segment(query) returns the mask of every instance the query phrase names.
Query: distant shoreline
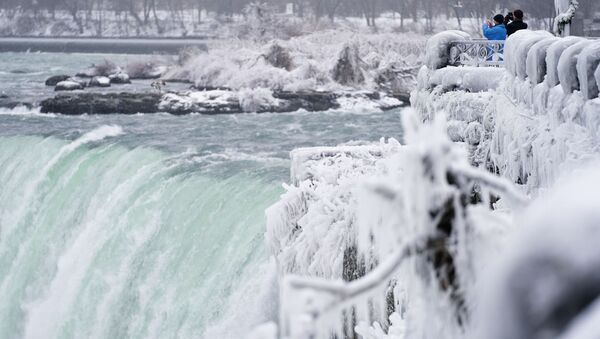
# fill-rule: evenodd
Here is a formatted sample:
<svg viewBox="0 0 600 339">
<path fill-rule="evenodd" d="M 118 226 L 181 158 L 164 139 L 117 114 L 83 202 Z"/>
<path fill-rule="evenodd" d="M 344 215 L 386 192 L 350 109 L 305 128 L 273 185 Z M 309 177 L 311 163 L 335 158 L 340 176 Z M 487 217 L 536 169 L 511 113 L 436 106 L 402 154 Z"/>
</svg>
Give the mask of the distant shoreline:
<svg viewBox="0 0 600 339">
<path fill-rule="evenodd" d="M 72 37 L 0 37 L 0 52 L 38 52 L 61 53 L 88 53 L 111 54 L 177 54 L 181 49 L 193 47 L 206 51 L 208 39 L 192 38 L 118 38 Z"/>
</svg>

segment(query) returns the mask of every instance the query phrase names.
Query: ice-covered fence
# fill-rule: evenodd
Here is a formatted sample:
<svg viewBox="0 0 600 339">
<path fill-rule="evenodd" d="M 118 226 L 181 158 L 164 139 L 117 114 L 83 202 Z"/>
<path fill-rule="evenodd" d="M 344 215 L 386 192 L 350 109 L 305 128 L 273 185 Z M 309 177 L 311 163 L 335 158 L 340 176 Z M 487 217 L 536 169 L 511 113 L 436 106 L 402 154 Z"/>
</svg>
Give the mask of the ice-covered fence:
<svg viewBox="0 0 600 339">
<path fill-rule="evenodd" d="M 450 44 L 449 59 L 448 66 L 468 66 L 489 67 L 493 66 L 498 67 L 504 64 L 504 40 L 496 40 L 475 39 L 471 40 L 466 40 L 452 41 Z"/>
<path fill-rule="evenodd" d="M 497 67 L 503 65 L 504 55 L 504 40 L 496 40 L 472 39 L 469 34 L 461 31 L 451 30 L 439 33 L 433 36 L 427 41 L 426 48 L 426 65 L 429 69 L 433 70 L 450 66 L 492 66 Z"/>
<path fill-rule="evenodd" d="M 547 32 L 524 30 L 515 33 L 506 40 L 504 49 L 505 67 L 487 68 L 439 66 L 432 68 L 428 65 L 419 70 L 418 87 L 411 97 L 412 106 L 419 111 L 423 119 L 429 120 L 442 110 L 449 119 L 448 131 L 454 141 L 466 141 L 470 146 L 475 164 L 484 165 L 490 169 L 534 191 L 552 184 L 561 174 L 600 150 L 600 40 L 577 37 L 558 38 Z M 468 130 L 481 131 L 468 139 Z M 450 44 L 445 41 L 433 36 L 432 40 Z"/>
<path fill-rule="evenodd" d="M 267 212 L 267 236 L 283 272 L 295 273 L 283 280 L 280 312 L 280 336 L 285 339 L 347 337 L 354 337 L 355 326 L 362 321 L 379 322 L 382 326 L 403 327 L 418 337 L 457 336 L 470 316 L 467 307 L 471 302 L 466 292 L 472 290 L 473 274 L 470 270 L 473 265 L 470 246 L 474 229 L 489 230 L 496 219 L 491 210 L 491 197 L 503 197 L 514 206 L 523 206 L 526 199 L 506 181 L 482 170 L 470 167 L 463 148 L 450 142 L 444 132 L 443 120 L 439 119 L 435 124 L 407 133 L 407 147 L 399 147 L 393 143 L 373 147 L 343 148 L 337 152 L 333 149 L 305 149 L 294 154 L 299 158 L 294 163 L 296 184 L 282 199 Z M 362 271 L 351 279 L 340 279 L 342 273 L 328 272 L 331 267 L 339 267 L 343 255 L 344 269 L 354 267 Z M 354 258 L 346 258 L 344 247 L 351 245 L 355 250 Z M 424 326 L 422 321 L 437 322 L 438 326 Z M 413 288 L 410 294 L 403 296 L 402 288 Z M 486 221 L 485 226 L 478 221 L 483 214 Z M 365 337 L 363 326 L 356 331 Z M 392 321 L 386 325 L 388 315 Z"/>
</svg>

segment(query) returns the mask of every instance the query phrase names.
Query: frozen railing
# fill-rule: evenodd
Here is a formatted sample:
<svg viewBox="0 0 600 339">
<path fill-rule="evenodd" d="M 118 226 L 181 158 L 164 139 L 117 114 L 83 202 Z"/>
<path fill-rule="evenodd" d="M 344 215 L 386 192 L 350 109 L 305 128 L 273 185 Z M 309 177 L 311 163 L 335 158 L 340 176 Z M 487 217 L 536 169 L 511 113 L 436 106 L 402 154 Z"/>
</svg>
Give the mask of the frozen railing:
<svg viewBox="0 0 600 339">
<path fill-rule="evenodd" d="M 466 66 L 489 67 L 498 67 L 503 65 L 504 61 L 504 40 L 496 40 L 475 39 L 471 40 L 459 40 L 450 42 L 449 47 L 449 57 L 448 64 L 451 66 Z"/>
</svg>

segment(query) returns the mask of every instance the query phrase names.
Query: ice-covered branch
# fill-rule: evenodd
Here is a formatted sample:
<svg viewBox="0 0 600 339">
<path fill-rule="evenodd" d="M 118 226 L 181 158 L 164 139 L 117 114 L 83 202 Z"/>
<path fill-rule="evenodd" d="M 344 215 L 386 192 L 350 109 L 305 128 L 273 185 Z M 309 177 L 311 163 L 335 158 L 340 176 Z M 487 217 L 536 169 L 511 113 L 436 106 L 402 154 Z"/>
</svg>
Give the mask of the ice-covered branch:
<svg viewBox="0 0 600 339">
<path fill-rule="evenodd" d="M 304 289 L 311 289 L 317 292 L 321 292 L 328 293 L 333 296 L 337 297 L 336 303 L 340 304 L 346 301 L 364 294 L 374 289 L 389 280 L 405 259 L 432 249 L 443 241 L 441 237 L 421 237 L 411 241 L 407 241 L 402 245 L 385 261 L 363 278 L 352 282 L 335 281 L 331 281 L 323 279 L 308 278 L 292 276 L 286 278 L 286 284 L 293 289 L 297 290 Z"/>
<path fill-rule="evenodd" d="M 514 184 L 505 179 L 479 169 L 472 167 L 457 165 L 450 165 L 449 169 L 454 175 L 465 178 L 472 181 L 475 181 L 485 186 L 494 192 L 508 199 L 515 204 L 515 207 L 522 206 L 529 202 L 529 198 L 514 188 Z"/>
</svg>

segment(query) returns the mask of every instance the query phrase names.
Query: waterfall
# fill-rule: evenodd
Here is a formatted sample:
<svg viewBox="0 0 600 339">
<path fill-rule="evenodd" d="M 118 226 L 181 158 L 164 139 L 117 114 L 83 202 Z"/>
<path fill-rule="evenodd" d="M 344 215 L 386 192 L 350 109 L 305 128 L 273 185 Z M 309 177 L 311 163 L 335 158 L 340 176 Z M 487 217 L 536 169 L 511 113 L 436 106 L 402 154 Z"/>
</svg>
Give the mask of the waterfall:
<svg viewBox="0 0 600 339">
<path fill-rule="evenodd" d="M 264 244 L 264 209 L 277 200 L 282 189 L 274 183 L 248 174 L 236 174 L 221 177 L 203 174 L 193 166 L 185 156 L 170 154 L 150 148 L 129 148 L 119 143 L 120 127 L 102 126 L 71 142 L 50 137 L 22 136 L 0 138 L 0 298 L 0 338 L 199 338 L 208 331 L 224 336 L 218 326 L 221 319 L 239 316 L 250 306 L 264 310 L 262 314 L 248 315 L 237 326 L 253 326 L 270 318 L 270 306 L 256 307 L 258 303 L 267 303 L 277 293 L 270 283 L 268 262 Z M 234 337 L 245 330 L 230 324 L 225 332 Z"/>
</svg>

